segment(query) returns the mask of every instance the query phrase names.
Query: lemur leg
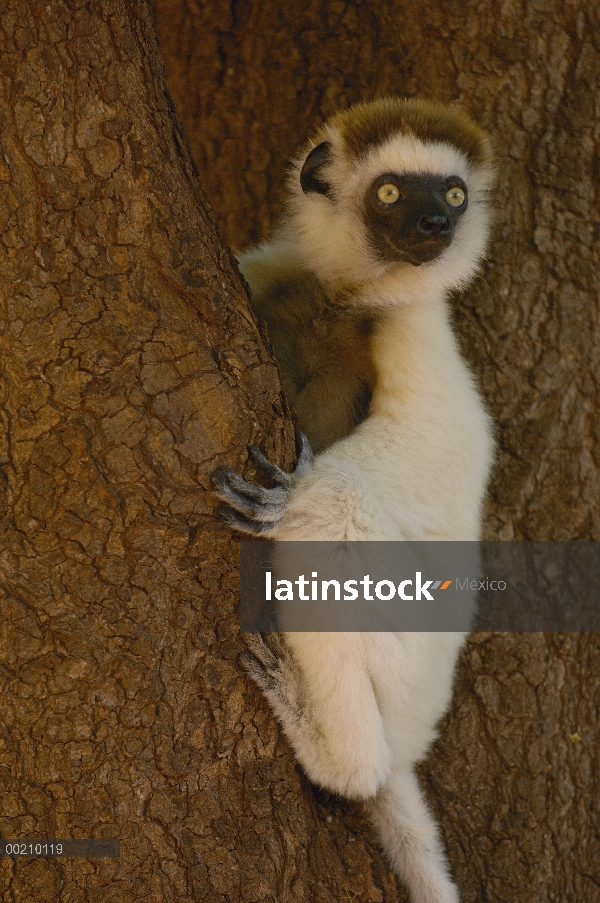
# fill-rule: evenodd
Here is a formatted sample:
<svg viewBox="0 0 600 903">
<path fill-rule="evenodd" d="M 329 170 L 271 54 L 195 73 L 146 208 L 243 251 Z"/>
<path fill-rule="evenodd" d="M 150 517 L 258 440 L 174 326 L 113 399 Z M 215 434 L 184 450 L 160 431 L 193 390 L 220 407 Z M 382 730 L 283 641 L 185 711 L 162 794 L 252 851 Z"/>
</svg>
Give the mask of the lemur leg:
<svg viewBox="0 0 600 903">
<path fill-rule="evenodd" d="M 447 865 L 436 826 L 424 799 L 415 774 L 404 767 L 401 771 L 393 769 L 388 780 L 369 807 L 370 814 L 392 866 L 409 890 L 411 903 L 460 903 L 457 888 L 448 875 Z"/>
<path fill-rule="evenodd" d="M 361 634 L 298 633 L 294 634 L 248 634 L 246 640 L 251 652 L 242 654 L 242 662 L 256 683 L 261 687 L 307 775 L 313 782 L 334 792 L 353 798 L 366 799 L 372 797 L 388 775 L 391 756 L 369 674 L 365 664 Z"/>
<path fill-rule="evenodd" d="M 295 479 L 305 474 L 312 464 L 313 456 L 307 437 L 300 431 L 296 429 L 296 437 L 299 448 L 299 457 L 294 471 L 289 474 L 270 462 L 260 450 L 253 445 L 248 448 L 249 456 L 257 468 L 275 484 L 271 489 L 253 484 L 243 478 L 230 467 L 225 466 L 217 469 L 211 476 L 216 496 L 226 503 L 218 510 L 222 519 L 234 529 L 253 535 L 260 535 L 268 538 L 274 535 L 283 516 L 290 491 Z"/>
<path fill-rule="evenodd" d="M 248 634 L 247 641 L 251 652 L 243 655 L 243 663 L 255 681 L 263 690 L 294 749 L 297 758 L 312 781 L 328 789 L 350 797 L 365 799 L 373 796 L 388 775 L 391 756 L 370 674 L 364 640 L 359 633 L 293 632 L 275 635 Z M 221 468 L 213 477 L 218 496 L 228 504 L 221 514 L 233 527 L 242 531 L 281 539 L 312 540 L 355 539 L 362 535 L 365 503 L 351 475 L 334 471 L 320 476 L 311 487 L 298 487 L 299 479 L 311 470 L 312 456 L 307 438 L 299 433 L 300 454 L 296 470 L 290 475 L 271 464 L 258 449 L 250 448 L 253 461 L 277 485 L 272 489 L 264 489 L 249 483 L 229 468 Z"/>
</svg>

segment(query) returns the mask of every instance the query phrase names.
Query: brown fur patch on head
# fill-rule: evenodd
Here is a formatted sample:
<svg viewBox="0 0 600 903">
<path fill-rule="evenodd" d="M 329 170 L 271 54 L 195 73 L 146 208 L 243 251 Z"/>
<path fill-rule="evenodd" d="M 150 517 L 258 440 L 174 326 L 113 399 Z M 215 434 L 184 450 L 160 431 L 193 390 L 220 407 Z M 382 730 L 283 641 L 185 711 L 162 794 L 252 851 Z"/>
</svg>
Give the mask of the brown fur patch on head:
<svg viewBox="0 0 600 903">
<path fill-rule="evenodd" d="M 442 142 L 457 148 L 468 160 L 476 165 L 490 165 L 492 158 L 492 150 L 489 138 L 464 112 L 437 102 L 416 98 L 407 99 L 388 97 L 365 103 L 360 103 L 332 117 L 330 124 L 340 132 L 347 152 L 356 159 L 364 158 L 373 146 L 382 144 L 397 134 L 408 134 L 426 142 Z"/>
</svg>

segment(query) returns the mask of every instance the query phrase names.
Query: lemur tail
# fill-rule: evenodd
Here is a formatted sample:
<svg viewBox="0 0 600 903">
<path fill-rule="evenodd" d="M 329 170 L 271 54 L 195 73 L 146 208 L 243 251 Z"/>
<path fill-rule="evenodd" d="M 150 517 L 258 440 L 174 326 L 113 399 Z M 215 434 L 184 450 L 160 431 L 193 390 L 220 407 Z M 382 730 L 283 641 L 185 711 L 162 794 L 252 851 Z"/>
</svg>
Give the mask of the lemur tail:
<svg viewBox="0 0 600 903">
<path fill-rule="evenodd" d="M 410 892 L 411 903 L 460 903 L 457 888 L 449 877 L 445 858 L 435 823 L 428 809 L 414 773 L 406 770 L 393 770 L 388 779 L 370 805 L 370 815 L 379 835 L 381 843 L 393 868 Z"/>
</svg>

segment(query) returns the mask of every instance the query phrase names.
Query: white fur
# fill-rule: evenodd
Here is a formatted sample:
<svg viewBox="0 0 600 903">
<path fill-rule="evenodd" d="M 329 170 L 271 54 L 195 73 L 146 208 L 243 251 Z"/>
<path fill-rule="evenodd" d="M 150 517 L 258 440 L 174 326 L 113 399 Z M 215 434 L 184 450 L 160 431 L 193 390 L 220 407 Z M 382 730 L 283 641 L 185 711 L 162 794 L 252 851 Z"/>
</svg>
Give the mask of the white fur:
<svg viewBox="0 0 600 903">
<path fill-rule="evenodd" d="M 317 193 L 306 195 L 296 186 L 289 217 L 279 241 L 243 256 L 241 269 L 255 291 L 262 291 L 270 283 L 308 267 L 327 286 L 355 286 L 357 302 L 385 311 L 372 341 L 378 377 L 368 418 L 352 433 L 316 457 L 312 470 L 297 479 L 281 522 L 269 534 L 277 540 L 478 540 L 480 532 L 481 505 L 492 460 L 491 427 L 472 377 L 459 352 L 449 320 L 446 293 L 470 280 L 484 252 L 490 219 L 485 200 L 492 176 L 489 167 L 473 168 L 455 147 L 399 135 L 372 151 L 363 162 L 348 164 L 336 132 L 330 129 L 326 136 L 334 147 L 333 161 L 324 175 L 333 185 L 336 203 Z M 409 887 L 413 903 L 458 903 L 458 892 L 448 876 L 435 825 L 421 796 L 412 768 L 425 754 L 435 734 L 435 725 L 450 703 L 455 662 L 465 635 L 453 633 L 287 633 L 284 637 L 303 678 L 305 721 L 289 719 L 272 700 L 300 763 L 314 782 L 346 796 L 366 799 L 390 862 Z M 458 222 L 453 243 L 437 260 L 420 266 L 384 263 L 373 258 L 365 237 L 359 200 L 375 177 L 386 171 L 459 175 L 469 188 L 469 207 Z"/>
</svg>

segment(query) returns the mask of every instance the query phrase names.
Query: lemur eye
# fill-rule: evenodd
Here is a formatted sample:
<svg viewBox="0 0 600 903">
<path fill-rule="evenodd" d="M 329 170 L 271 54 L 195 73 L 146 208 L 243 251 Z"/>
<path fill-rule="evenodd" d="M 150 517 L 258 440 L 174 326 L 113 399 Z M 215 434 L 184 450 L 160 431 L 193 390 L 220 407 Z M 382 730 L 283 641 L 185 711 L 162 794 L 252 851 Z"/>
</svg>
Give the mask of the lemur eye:
<svg viewBox="0 0 600 903">
<path fill-rule="evenodd" d="M 380 186 L 377 191 L 377 196 L 380 201 L 385 204 L 393 204 L 400 198 L 400 192 L 398 186 L 390 182 L 389 183 L 385 183 Z"/>
<path fill-rule="evenodd" d="M 466 195 L 464 190 L 458 186 L 454 186 L 448 190 L 445 196 L 446 202 L 452 207 L 458 208 L 464 204 L 466 199 Z"/>
</svg>

